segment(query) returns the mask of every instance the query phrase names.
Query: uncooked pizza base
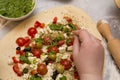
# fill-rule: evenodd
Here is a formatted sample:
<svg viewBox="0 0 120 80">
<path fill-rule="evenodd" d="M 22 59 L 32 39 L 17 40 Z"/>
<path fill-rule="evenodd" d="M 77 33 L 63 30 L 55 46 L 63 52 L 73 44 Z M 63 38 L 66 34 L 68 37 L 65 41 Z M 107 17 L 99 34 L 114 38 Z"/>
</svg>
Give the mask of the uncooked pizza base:
<svg viewBox="0 0 120 80">
<path fill-rule="evenodd" d="M 47 23 L 51 22 L 52 19 L 56 16 L 57 16 L 59 20 L 63 18 L 63 16 L 67 15 L 68 16 L 72 18 L 73 19 L 73 23 L 79 24 L 78 25 L 82 28 L 83 28 L 87 30 L 96 37 L 101 40 L 102 40 L 102 38 L 97 29 L 96 25 L 88 15 L 80 9 L 73 6 L 67 5 L 68 6 L 64 6 L 51 9 L 46 11 L 42 13 L 40 13 L 26 20 L 17 26 L 3 38 L 0 42 L 0 79 L 5 80 L 23 80 L 19 77 L 17 77 L 12 68 L 13 67 L 8 65 L 9 58 L 10 60 L 12 56 L 16 54 L 15 49 L 17 46 L 15 43 L 15 41 L 18 37 L 23 36 L 23 37 L 27 35 L 27 31 L 29 27 L 33 27 L 32 26 L 36 20 L 43 22 L 47 24 Z"/>
</svg>

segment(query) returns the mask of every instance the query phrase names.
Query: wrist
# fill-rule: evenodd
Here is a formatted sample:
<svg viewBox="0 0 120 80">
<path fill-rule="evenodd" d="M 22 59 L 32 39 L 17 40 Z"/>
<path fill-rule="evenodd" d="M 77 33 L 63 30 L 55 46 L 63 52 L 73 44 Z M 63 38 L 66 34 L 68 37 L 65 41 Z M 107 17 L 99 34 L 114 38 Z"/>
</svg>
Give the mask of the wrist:
<svg viewBox="0 0 120 80">
<path fill-rule="evenodd" d="M 102 80 L 102 74 L 81 74 L 80 76 L 80 80 Z"/>
</svg>

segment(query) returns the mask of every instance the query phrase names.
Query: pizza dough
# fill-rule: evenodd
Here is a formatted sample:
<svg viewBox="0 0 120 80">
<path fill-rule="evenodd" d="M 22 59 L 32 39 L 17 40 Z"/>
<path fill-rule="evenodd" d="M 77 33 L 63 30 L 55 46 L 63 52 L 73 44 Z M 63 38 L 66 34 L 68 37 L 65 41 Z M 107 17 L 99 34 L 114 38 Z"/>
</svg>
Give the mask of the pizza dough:
<svg viewBox="0 0 120 80">
<path fill-rule="evenodd" d="M 65 6 L 59 7 L 48 10 L 42 13 L 37 14 L 37 15 L 30 18 L 26 20 L 19 25 L 17 26 L 3 38 L 0 42 L 0 52 L 1 50 L 0 57 L 0 79 L 5 80 L 22 80 L 21 78 L 17 77 L 12 68 L 12 66 L 9 66 L 8 63 L 12 56 L 16 54 L 15 49 L 17 46 L 15 43 L 16 39 L 19 37 L 23 37 L 27 35 L 27 31 L 29 27 L 33 27 L 32 26 L 36 20 L 43 22 L 47 24 L 47 23 L 51 22 L 54 17 L 57 16 L 59 20 L 63 18 L 63 16 L 67 15 L 68 16 L 72 18 L 73 19 L 73 23 L 79 24 L 78 25 L 82 28 L 83 28 L 87 30 L 96 37 L 101 40 L 102 40 L 102 38 L 97 29 L 96 25 L 88 15 L 80 9 L 73 6 L 67 5 Z"/>
</svg>

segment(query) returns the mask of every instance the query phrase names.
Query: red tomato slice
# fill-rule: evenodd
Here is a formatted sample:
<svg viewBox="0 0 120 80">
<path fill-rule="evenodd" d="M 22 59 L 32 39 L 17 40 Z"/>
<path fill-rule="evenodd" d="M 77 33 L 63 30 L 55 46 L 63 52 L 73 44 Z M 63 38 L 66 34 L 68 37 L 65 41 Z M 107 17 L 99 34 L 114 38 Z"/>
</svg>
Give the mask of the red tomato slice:
<svg viewBox="0 0 120 80">
<path fill-rule="evenodd" d="M 24 55 L 24 51 L 22 50 L 16 50 L 16 54 L 23 55 Z"/>
<path fill-rule="evenodd" d="M 72 19 L 70 17 L 64 16 L 64 20 L 65 18 L 67 22 L 70 23 L 72 22 Z"/>
<path fill-rule="evenodd" d="M 59 53 L 59 50 L 57 46 L 52 46 L 50 47 L 49 47 L 47 52 L 54 52 Z"/>
<path fill-rule="evenodd" d="M 14 64 L 13 67 L 14 72 L 19 76 L 22 76 L 22 72 L 20 70 L 18 66 L 18 64 Z"/>
<path fill-rule="evenodd" d="M 14 55 L 14 57 L 12 57 L 13 62 L 15 63 L 19 63 L 19 59 L 18 61 L 17 59 Z"/>
<path fill-rule="evenodd" d="M 60 62 L 60 64 L 64 66 L 65 70 L 69 70 L 72 66 L 71 61 L 70 61 L 66 59 L 62 59 Z"/>
<path fill-rule="evenodd" d="M 28 29 L 28 35 L 32 37 L 33 39 L 36 33 L 37 33 L 37 29 L 33 27 L 32 27 Z"/>
<path fill-rule="evenodd" d="M 54 17 L 53 22 L 53 24 L 56 24 L 58 19 L 57 17 Z"/>
<path fill-rule="evenodd" d="M 40 28 L 44 28 L 45 27 L 45 23 L 41 23 Z"/>
<path fill-rule="evenodd" d="M 74 73 L 74 77 L 75 79 L 79 79 L 80 78 L 78 72 L 76 70 Z"/>
<path fill-rule="evenodd" d="M 44 36 L 43 39 L 43 41 L 45 45 L 50 45 L 52 40 L 51 41 L 51 37 L 49 36 Z"/>
<path fill-rule="evenodd" d="M 37 28 L 42 24 L 38 21 L 36 21 L 34 25 L 35 28 Z"/>
<path fill-rule="evenodd" d="M 30 40 L 30 38 L 26 36 L 24 39 L 25 39 L 25 43 L 29 42 Z"/>
<path fill-rule="evenodd" d="M 20 37 L 16 40 L 16 44 L 21 47 L 24 46 L 25 42 L 25 39 L 22 37 Z"/>
<path fill-rule="evenodd" d="M 32 53 L 35 57 L 40 58 L 40 56 L 43 52 L 43 51 L 39 49 L 35 49 L 31 51 L 33 52 Z"/>
<path fill-rule="evenodd" d="M 36 21 L 34 25 L 35 28 L 39 28 L 37 27 L 44 28 L 45 26 L 45 24 L 43 23 L 38 22 L 40 21 Z"/>
<path fill-rule="evenodd" d="M 66 41 L 62 40 L 57 43 L 58 46 L 62 46 L 65 42 Z"/>
</svg>

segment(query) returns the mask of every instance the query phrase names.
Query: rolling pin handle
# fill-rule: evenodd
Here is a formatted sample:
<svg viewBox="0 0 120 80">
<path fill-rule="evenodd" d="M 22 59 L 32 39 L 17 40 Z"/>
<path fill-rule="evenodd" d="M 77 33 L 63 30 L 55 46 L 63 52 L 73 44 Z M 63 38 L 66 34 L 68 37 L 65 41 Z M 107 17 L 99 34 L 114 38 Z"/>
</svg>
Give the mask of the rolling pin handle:
<svg viewBox="0 0 120 80">
<path fill-rule="evenodd" d="M 110 29 L 110 26 L 108 22 L 104 20 L 100 20 L 99 22 L 98 20 L 97 28 L 98 30 L 103 36 L 107 41 L 109 41 L 115 38 L 112 36 L 112 33 Z"/>
</svg>

